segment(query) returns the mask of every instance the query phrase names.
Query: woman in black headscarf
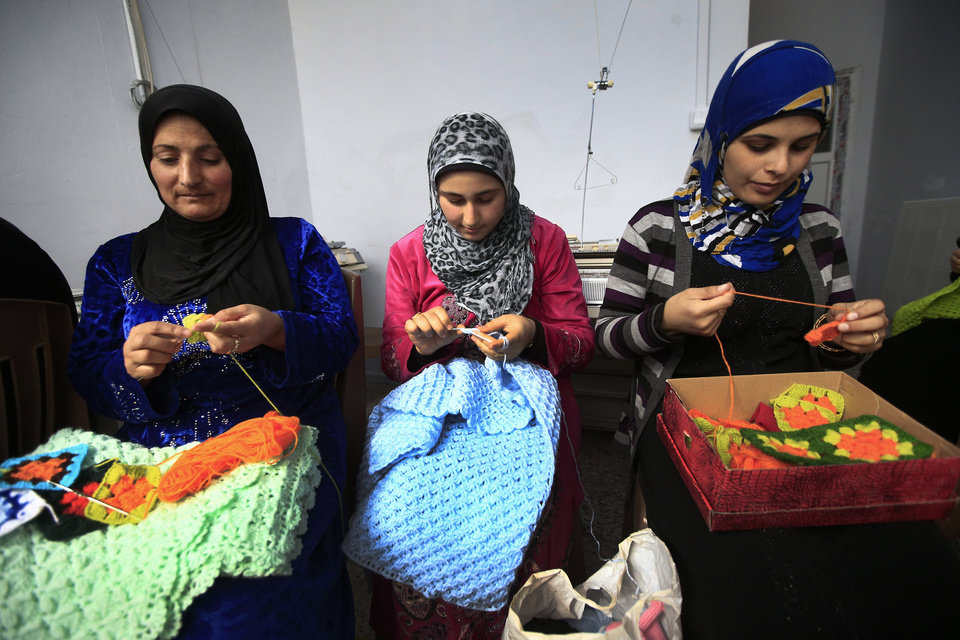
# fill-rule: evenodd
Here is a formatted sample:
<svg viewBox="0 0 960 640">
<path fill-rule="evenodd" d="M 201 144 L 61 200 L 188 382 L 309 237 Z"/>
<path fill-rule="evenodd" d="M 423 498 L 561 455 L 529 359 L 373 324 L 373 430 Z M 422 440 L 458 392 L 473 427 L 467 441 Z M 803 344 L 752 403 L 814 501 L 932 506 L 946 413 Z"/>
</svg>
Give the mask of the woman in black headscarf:
<svg viewBox="0 0 960 640">
<path fill-rule="evenodd" d="M 216 587 L 188 610 L 183 623 L 201 636 L 214 637 L 214 628 L 230 637 L 246 634 L 268 637 L 292 622 L 315 637 L 334 637 L 352 626 L 351 597 L 341 554 L 338 488 L 342 492 L 345 470 L 345 429 L 333 387 L 334 374 L 344 369 L 359 340 L 338 263 L 313 225 L 299 218 L 270 218 L 254 150 L 235 108 L 219 94 L 199 86 L 177 85 L 158 90 L 144 104 L 139 121 L 142 155 L 149 176 L 164 206 L 159 219 L 142 231 L 117 237 L 99 248 L 88 264 L 81 319 L 72 345 L 69 367 L 73 384 L 94 410 L 124 422 L 117 436 L 150 447 L 179 445 L 216 436 L 239 422 L 266 414 L 272 407 L 231 360 L 235 356 L 280 411 L 320 430 L 317 445 L 333 483 L 325 476 L 318 491 L 301 557 L 294 565 L 294 579 L 233 579 L 227 604 L 215 601 Z M 182 325 L 187 315 L 214 314 L 189 330 Z M 202 333 L 207 341 L 185 342 L 194 330 Z"/>
</svg>

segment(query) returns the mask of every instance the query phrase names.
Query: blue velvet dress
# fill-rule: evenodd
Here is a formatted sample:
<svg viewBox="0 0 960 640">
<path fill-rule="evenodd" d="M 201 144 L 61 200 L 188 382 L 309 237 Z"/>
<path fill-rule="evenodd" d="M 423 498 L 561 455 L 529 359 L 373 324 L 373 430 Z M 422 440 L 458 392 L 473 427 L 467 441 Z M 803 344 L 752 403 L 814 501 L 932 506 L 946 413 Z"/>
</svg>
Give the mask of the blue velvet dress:
<svg viewBox="0 0 960 640">
<path fill-rule="evenodd" d="M 137 290 L 132 277 L 130 251 L 135 233 L 112 239 L 100 247 L 88 263 L 80 323 L 73 338 L 68 367 L 72 383 L 94 411 L 124 421 L 116 437 L 153 447 L 200 441 L 222 433 L 238 422 L 263 415 L 272 408 L 229 356 L 213 354 L 206 343 L 186 344 L 162 374 L 145 388 L 125 372 L 121 347 L 133 326 L 153 319 L 180 324 L 186 315 L 208 311 L 204 297 L 169 306 L 150 302 Z M 333 384 L 336 373 L 344 370 L 358 343 L 356 327 L 338 263 L 314 226 L 298 218 L 271 218 L 289 272 L 296 311 L 278 311 L 284 323 L 286 348 L 284 353 L 261 346 L 236 357 L 283 415 L 294 415 L 319 430 L 317 445 L 325 466 L 342 494 L 345 475 L 345 428 Z M 213 638 L 268 637 L 344 638 L 353 636 L 353 606 L 349 582 L 340 548 L 343 524 L 339 499 L 330 478 L 324 473 L 303 541 L 303 554 L 294 562 L 294 575 L 265 578 L 221 578 L 185 611 L 181 637 Z"/>
</svg>

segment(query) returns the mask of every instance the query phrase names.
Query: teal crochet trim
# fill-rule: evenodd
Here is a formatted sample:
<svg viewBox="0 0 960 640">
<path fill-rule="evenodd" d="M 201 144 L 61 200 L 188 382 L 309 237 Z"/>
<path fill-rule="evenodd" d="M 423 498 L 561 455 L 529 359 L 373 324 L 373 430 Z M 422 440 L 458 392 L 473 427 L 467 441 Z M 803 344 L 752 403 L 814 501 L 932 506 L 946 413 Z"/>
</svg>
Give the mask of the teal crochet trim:
<svg viewBox="0 0 960 640">
<path fill-rule="evenodd" d="M 276 465 L 260 464 L 242 465 L 201 492 L 174 504 L 160 503 L 141 524 L 109 527 L 66 542 L 48 541 L 31 525 L 21 527 L 0 540 L 0 600 L 0 637 L 7 639 L 78 638 L 171 638 L 179 631 L 182 613 L 195 598 L 208 589 L 219 575 L 246 576 L 288 575 L 301 549 L 301 540 L 321 477 L 315 429 L 302 425 L 296 450 Z M 35 451 L 40 454 L 81 442 L 90 446 L 85 466 L 114 457 L 128 464 L 155 464 L 192 445 L 153 449 L 80 430 L 63 429 Z"/>
<path fill-rule="evenodd" d="M 435 364 L 389 394 L 372 412 L 358 482 L 358 505 L 343 547 L 346 554 L 358 564 L 395 581 L 411 586 L 428 598 L 439 598 L 470 609 L 497 610 L 507 605 L 507 594 L 552 487 L 560 422 L 560 402 L 555 379 L 546 369 L 524 361 L 498 362 L 455 359 L 445 364 Z"/>
</svg>

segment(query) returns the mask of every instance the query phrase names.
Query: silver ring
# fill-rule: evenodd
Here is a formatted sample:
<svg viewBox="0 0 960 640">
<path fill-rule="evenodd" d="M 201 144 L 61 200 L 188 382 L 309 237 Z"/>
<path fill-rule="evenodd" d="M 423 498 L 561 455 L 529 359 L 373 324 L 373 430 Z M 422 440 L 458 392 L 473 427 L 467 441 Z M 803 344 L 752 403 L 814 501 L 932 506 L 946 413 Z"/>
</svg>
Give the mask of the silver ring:
<svg viewBox="0 0 960 640">
<path fill-rule="evenodd" d="M 135 379 L 138 383 L 142 381 L 145 378 L 142 376 L 137 376 Z"/>
<path fill-rule="evenodd" d="M 237 336 L 233 336 L 234 338 L 234 347 L 232 353 L 236 353 L 239 351 L 240 345 L 240 338 Z"/>
</svg>

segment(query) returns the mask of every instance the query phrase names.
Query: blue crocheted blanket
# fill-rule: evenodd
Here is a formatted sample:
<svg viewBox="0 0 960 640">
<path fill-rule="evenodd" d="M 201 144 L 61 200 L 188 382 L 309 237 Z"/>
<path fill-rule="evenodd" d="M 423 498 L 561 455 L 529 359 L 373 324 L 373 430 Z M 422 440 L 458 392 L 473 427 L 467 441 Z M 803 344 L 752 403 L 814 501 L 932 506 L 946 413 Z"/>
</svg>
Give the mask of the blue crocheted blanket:
<svg viewBox="0 0 960 640">
<path fill-rule="evenodd" d="M 342 549 L 354 562 L 392 580 L 411 586 L 429 598 L 439 598 L 470 609 L 497 610 L 507 605 L 508 593 L 552 486 L 560 421 L 560 400 L 555 379 L 547 370 L 519 359 L 508 363 L 456 359 L 430 367 L 389 394 L 373 411 L 369 419 L 367 440 L 358 480 L 358 505 Z"/>
</svg>

